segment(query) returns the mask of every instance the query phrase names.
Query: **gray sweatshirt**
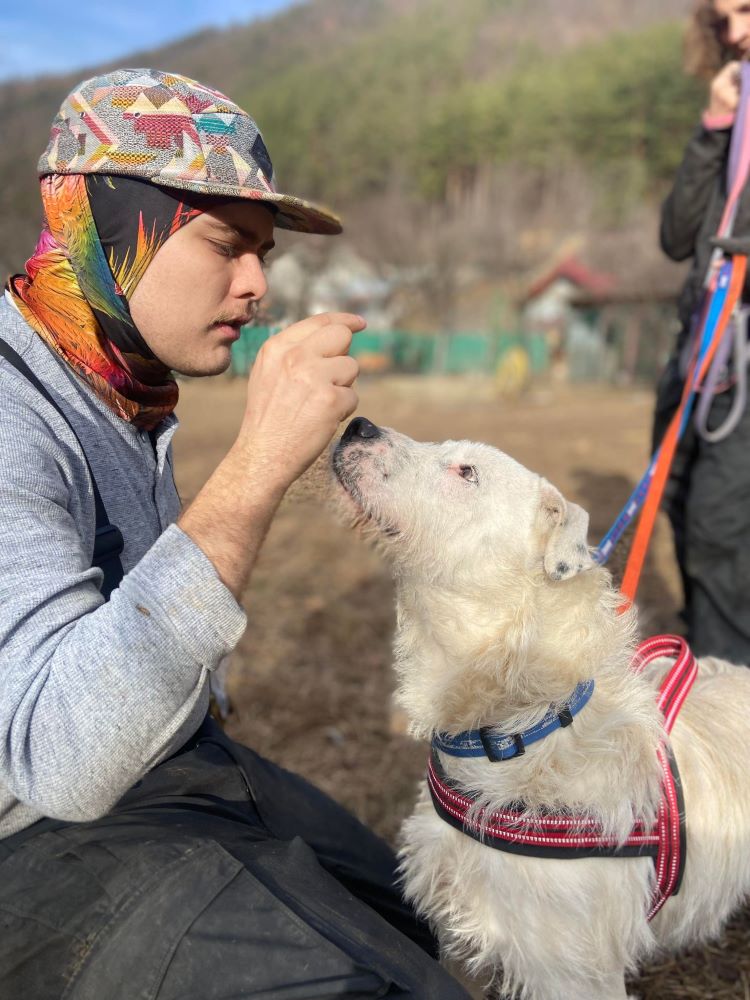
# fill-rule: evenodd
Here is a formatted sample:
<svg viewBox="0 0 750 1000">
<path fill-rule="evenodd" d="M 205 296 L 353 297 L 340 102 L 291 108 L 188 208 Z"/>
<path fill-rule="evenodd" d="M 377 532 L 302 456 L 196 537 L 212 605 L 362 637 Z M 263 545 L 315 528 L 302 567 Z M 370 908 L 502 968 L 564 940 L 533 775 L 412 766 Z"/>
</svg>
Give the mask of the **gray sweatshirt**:
<svg viewBox="0 0 750 1000">
<path fill-rule="evenodd" d="M 110 519 L 124 534 L 124 579 L 106 604 L 98 588 L 103 573 L 91 567 L 95 525 L 93 492 L 83 453 L 65 421 L 18 372 L 0 357 L 0 837 L 5 837 L 44 816 L 83 821 L 104 815 L 145 772 L 173 752 L 196 730 L 207 710 L 209 672 L 235 647 L 245 628 L 247 618 L 204 554 L 174 523 L 180 506 L 172 475 L 170 442 L 178 423 L 173 415 L 158 426 L 155 451 L 150 437 L 119 418 L 34 334 L 7 297 L 0 299 L 0 336 L 22 356 L 72 423 L 84 446 Z"/>
</svg>

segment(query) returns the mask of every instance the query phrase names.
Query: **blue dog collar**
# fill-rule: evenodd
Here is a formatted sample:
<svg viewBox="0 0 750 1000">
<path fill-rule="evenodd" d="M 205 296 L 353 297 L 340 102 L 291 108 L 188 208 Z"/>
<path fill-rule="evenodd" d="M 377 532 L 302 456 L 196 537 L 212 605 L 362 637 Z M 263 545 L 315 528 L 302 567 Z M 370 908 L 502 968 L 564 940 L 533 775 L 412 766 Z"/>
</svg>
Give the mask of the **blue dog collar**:
<svg viewBox="0 0 750 1000">
<path fill-rule="evenodd" d="M 556 730 L 570 725 L 574 717 L 587 704 L 594 690 L 595 682 L 591 680 L 580 683 L 562 709 L 551 708 L 544 717 L 536 726 L 517 734 L 500 734 L 491 726 L 463 732 L 453 737 L 442 733 L 436 734 L 432 740 L 433 748 L 454 757 L 471 758 L 485 757 L 494 762 L 512 759 L 525 753 L 526 746 L 542 739 Z"/>
</svg>

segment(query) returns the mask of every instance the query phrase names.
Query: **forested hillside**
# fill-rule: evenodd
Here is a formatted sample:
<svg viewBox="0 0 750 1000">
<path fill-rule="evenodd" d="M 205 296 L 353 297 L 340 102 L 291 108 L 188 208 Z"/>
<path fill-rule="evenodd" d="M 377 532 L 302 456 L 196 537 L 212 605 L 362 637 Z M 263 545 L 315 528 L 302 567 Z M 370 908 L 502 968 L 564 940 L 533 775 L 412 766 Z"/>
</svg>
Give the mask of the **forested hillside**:
<svg viewBox="0 0 750 1000">
<path fill-rule="evenodd" d="M 653 256 L 655 212 L 700 109 L 702 89 L 681 72 L 681 31 L 688 0 L 461 0 L 311 0 L 266 21 L 221 32 L 205 32 L 161 50 L 134 54 L 120 65 L 151 65 L 182 72 L 224 89 L 258 119 L 272 153 L 281 185 L 332 204 L 343 213 L 360 248 L 386 263 L 424 262 L 429 253 L 459 254 L 463 263 L 517 270 L 528 266 L 571 233 L 611 246 L 613 233 L 642 231 L 647 258 Z M 89 71 L 70 76 L 0 86 L 0 269 L 18 269 L 37 234 L 39 215 L 34 169 L 51 118 L 66 90 Z"/>
</svg>

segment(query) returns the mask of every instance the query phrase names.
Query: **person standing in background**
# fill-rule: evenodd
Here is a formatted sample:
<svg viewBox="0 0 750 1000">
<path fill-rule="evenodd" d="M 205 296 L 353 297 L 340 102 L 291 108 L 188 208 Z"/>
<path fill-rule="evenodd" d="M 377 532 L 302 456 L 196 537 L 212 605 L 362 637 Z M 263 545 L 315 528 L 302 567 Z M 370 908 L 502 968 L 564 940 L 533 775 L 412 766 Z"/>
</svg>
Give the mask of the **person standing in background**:
<svg viewBox="0 0 750 1000">
<path fill-rule="evenodd" d="M 735 378 L 728 377 L 719 384 L 708 414 L 708 432 L 691 420 L 679 445 L 665 493 L 665 505 L 673 527 L 676 553 L 683 581 L 688 639 L 697 655 L 717 655 L 735 662 L 750 663 L 750 414 L 745 404 L 737 421 L 728 422 L 739 389 Z M 658 385 L 653 432 L 653 447 L 657 448 L 680 401 L 690 353 L 690 338 L 712 256 L 711 241 L 718 230 L 727 195 L 726 180 L 731 136 L 740 97 L 740 61 L 750 54 L 750 0 L 700 0 L 695 6 L 686 39 L 686 70 L 710 82 L 707 102 L 700 122 L 688 144 L 672 190 L 663 205 L 660 236 L 662 250 L 675 261 L 692 260 L 679 300 L 680 334 Z M 735 237 L 750 236 L 750 204 L 746 190 L 740 200 L 734 228 Z M 750 288 L 746 284 L 742 304 L 750 303 Z"/>
</svg>

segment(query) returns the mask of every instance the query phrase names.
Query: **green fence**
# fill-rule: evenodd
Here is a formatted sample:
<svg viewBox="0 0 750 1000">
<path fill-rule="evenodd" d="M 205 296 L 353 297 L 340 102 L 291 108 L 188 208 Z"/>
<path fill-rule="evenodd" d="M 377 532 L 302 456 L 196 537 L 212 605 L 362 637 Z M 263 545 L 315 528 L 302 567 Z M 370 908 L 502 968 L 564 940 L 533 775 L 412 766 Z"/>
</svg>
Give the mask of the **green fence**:
<svg viewBox="0 0 750 1000">
<path fill-rule="evenodd" d="M 530 372 L 537 373 L 545 370 L 549 361 L 546 337 L 541 334 L 526 334 L 511 332 L 484 333 L 459 331 L 451 333 L 423 334 L 406 331 L 374 331 L 366 330 L 354 336 L 351 353 L 354 357 L 377 356 L 386 359 L 388 369 L 392 371 L 423 374 L 457 374 L 482 372 L 493 373 L 505 354 L 513 348 L 520 348 L 528 355 Z M 233 346 L 231 370 L 232 374 L 246 376 L 262 344 L 277 329 L 264 327 L 244 327 L 238 342 Z"/>
<path fill-rule="evenodd" d="M 247 326 L 242 328 L 240 338 L 232 347 L 232 357 L 230 370 L 233 375 L 246 376 L 251 368 L 260 347 L 271 334 L 277 332 L 276 328 Z"/>
</svg>

